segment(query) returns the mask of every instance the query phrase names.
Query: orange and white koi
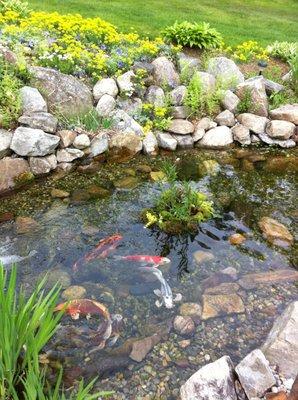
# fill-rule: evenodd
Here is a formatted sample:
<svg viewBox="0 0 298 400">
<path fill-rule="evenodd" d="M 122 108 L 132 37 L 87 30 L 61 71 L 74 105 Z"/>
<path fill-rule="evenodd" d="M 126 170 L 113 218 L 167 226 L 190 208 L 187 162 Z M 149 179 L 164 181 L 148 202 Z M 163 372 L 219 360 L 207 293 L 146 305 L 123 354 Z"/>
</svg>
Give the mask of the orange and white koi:
<svg viewBox="0 0 298 400">
<path fill-rule="evenodd" d="M 109 311 L 107 307 L 103 304 L 93 300 L 87 299 L 76 299 L 65 303 L 61 303 L 55 307 L 54 311 L 60 311 L 64 310 L 68 314 L 70 315 L 72 319 L 77 320 L 81 315 L 88 316 L 93 314 L 102 316 L 109 321 L 111 319 Z"/>
<path fill-rule="evenodd" d="M 116 234 L 109 237 L 100 240 L 97 246 L 93 250 L 82 257 L 78 260 L 76 262 L 73 266 L 73 271 L 76 272 L 78 271 L 80 266 L 81 266 L 85 263 L 95 259 L 100 259 L 105 258 L 113 251 L 114 251 L 119 244 L 119 242 L 123 239 L 122 235 Z"/>
<path fill-rule="evenodd" d="M 153 267 L 157 267 L 168 264 L 172 261 L 169 258 L 160 256 L 142 255 L 128 255 L 126 256 L 116 256 L 113 258 L 120 260 L 140 263 L 142 265 L 150 265 L 150 263 Z"/>
</svg>

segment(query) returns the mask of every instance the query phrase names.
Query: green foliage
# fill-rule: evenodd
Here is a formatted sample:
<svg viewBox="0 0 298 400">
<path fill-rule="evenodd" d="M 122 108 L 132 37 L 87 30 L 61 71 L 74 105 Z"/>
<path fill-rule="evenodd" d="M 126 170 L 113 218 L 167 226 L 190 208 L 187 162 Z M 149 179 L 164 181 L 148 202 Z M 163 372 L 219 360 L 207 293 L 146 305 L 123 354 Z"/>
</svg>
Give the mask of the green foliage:
<svg viewBox="0 0 298 400">
<path fill-rule="evenodd" d="M 28 15 L 28 14 L 30 11 L 27 2 L 20 0 L 0 0 L 0 13 L 3 13 L 7 11 L 12 11 L 16 12 L 21 15 L 24 16 Z"/>
<path fill-rule="evenodd" d="M 210 27 L 209 23 L 191 23 L 186 21 L 179 23 L 176 21 L 173 25 L 166 28 L 163 33 L 164 38 L 169 41 L 183 46 L 199 48 L 200 49 L 208 49 L 217 48 L 222 45 L 223 41 L 221 34 L 215 29 Z"/>
<path fill-rule="evenodd" d="M 81 115 L 74 117 L 69 118 L 62 115 L 59 116 L 59 121 L 63 128 L 67 129 L 71 129 L 80 128 L 89 132 L 95 132 L 102 128 L 104 129 L 108 129 L 112 126 L 112 121 L 108 118 L 100 117 L 96 110 L 90 110 L 87 114 Z"/>
<path fill-rule="evenodd" d="M 291 72 L 290 85 L 296 96 L 297 98 L 298 94 L 298 47 L 295 55 L 290 58 L 289 63 L 291 68 Z"/>
<path fill-rule="evenodd" d="M 238 104 L 237 109 L 237 111 L 239 114 L 248 112 L 253 109 L 252 108 L 253 105 L 252 100 L 251 91 L 248 89 L 245 90 L 242 98 Z"/>
<path fill-rule="evenodd" d="M 190 108 L 192 115 L 200 116 L 207 115 L 212 115 L 218 113 L 220 109 L 220 101 L 222 100 L 224 91 L 224 86 L 218 81 L 214 90 L 204 90 L 199 73 L 195 73 L 191 79 L 187 87 L 187 94 L 185 99 L 184 104 Z"/>
<path fill-rule="evenodd" d="M 267 50 L 260 45 L 257 41 L 249 40 L 237 45 L 233 47 L 229 46 L 225 49 L 226 52 L 231 55 L 232 58 L 239 62 L 249 62 L 257 60 L 261 60 L 263 61 L 268 60 L 268 55 Z"/>
<path fill-rule="evenodd" d="M 281 42 L 275 41 L 275 42 L 267 47 L 267 52 L 272 56 L 280 59 L 284 61 L 289 62 L 298 52 L 298 42 Z"/>
<path fill-rule="evenodd" d="M 6 63 L 2 60 L 0 55 L 0 128 L 2 127 L 7 129 L 13 127 L 17 120 L 20 115 L 21 107 L 21 100 L 19 90 L 21 86 L 21 81 L 16 75 L 14 70 Z"/>
<path fill-rule="evenodd" d="M 172 118 L 169 115 L 169 107 L 163 107 L 155 106 L 150 103 L 144 103 L 140 112 L 133 116 L 143 127 L 144 132 L 146 133 L 150 131 L 159 130 L 165 130 L 168 128 Z"/>
<path fill-rule="evenodd" d="M 62 370 L 60 373 L 54 390 L 47 389 L 45 370 L 39 366 L 39 353 L 56 332 L 62 313 L 53 313 L 61 290 L 56 284 L 46 295 L 44 291 L 45 279 L 40 282 L 28 298 L 22 288 L 17 289 L 17 269 L 13 266 L 10 275 L 0 264 L 0 386 L 0 398 L 4 400 L 66 400 L 65 394 L 61 393 Z M 81 381 L 76 394 L 69 395 L 72 400 L 93 400 L 102 394 L 90 395 L 94 381 L 85 387 Z"/>
<path fill-rule="evenodd" d="M 291 88 L 287 87 L 284 91 L 281 91 L 276 93 L 272 93 L 269 97 L 269 105 L 270 109 L 274 109 L 280 107 L 281 105 L 290 104 L 296 103 L 298 100 L 298 96 L 297 92 L 296 95 L 293 90 Z"/>
<path fill-rule="evenodd" d="M 163 191 L 157 199 L 153 208 L 149 210 L 145 210 L 144 215 L 146 223 L 146 227 L 157 225 L 160 229 L 172 234 L 179 234 L 183 232 L 192 231 L 197 229 L 198 224 L 212 217 L 214 213 L 212 202 L 207 200 L 207 196 L 193 189 L 189 182 L 177 183 L 177 173 L 176 166 L 172 164 L 167 163 L 163 165 L 162 170 L 166 177 L 169 184 L 169 188 Z"/>
</svg>

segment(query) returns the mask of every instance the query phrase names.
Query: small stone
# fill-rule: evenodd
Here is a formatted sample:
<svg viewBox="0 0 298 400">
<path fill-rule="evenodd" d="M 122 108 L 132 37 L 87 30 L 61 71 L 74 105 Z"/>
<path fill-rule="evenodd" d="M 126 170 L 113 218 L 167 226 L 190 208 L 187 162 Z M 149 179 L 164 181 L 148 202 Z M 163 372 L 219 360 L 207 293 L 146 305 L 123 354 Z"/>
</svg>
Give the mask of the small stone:
<svg viewBox="0 0 298 400">
<path fill-rule="evenodd" d="M 287 282 L 292 282 L 298 279 L 298 271 L 291 269 L 278 269 L 280 270 L 265 272 L 248 274 L 243 276 L 238 282 L 240 286 L 247 290 L 255 288 L 259 285 L 270 285 L 278 283 Z"/>
<path fill-rule="evenodd" d="M 82 133 L 84 134 L 80 134 L 74 139 L 73 144 L 74 147 L 81 150 L 84 149 L 90 145 L 90 140 L 88 136 L 89 135 Z"/>
<path fill-rule="evenodd" d="M 116 83 L 114 79 L 112 78 L 104 78 L 97 82 L 93 89 L 93 95 L 95 100 L 98 101 L 102 96 L 106 94 L 112 96 L 112 97 L 116 97 L 118 93 L 118 88 Z"/>
<path fill-rule="evenodd" d="M 200 318 L 202 313 L 202 308 L 200 304 L 196 303 L 183 303 L 179 308 L 179 314 L 182 316 L 188 316 L 198 318 Z"/>
<path fill-rule="evenodd" d="M 116 105 L 116 101 L 115 101 L 114 97 L 111 96 L 107 94 L 104 94 L 99 100 L 96 107 L 96 111 L 100 117 L 108 117 L 114 109 Z"/>
<path fill-rule="evenodd" d="M 74 141 L 77 135 L 77 133 L 73 131 L 67 130 L 62 130 L 57 132 L 57 136 L 61 137 L 60 138 L 60 147 L 62 148 L 66 148 L 70 146 Z"/>
<path fill-rule="evenodd" d="M 205 117 L 201 119 L 196 125 L 196 129 L 204 129 L 205 131 L 210 129 L 210 125 L 212 121 L 211 120 L 209 117 Z"/>
<path fill-rule="evenodd" d="M 250 99 L 250 105 L 247 111 L 260 116 L 267 117 L 268 115 L 268 100 L 265 87 L 264 80 L 262 76 L 258 76 L 249 79 L 237 86 L 236 91 L 236 95 L 243 100 L 249 93 Z"/>
<path fill-rule="evenodd" d="M 202 163 L 200 170 L 200 171 L 203 175 L 207 175 L 214 176 L 220 171 L 220 167 L 219 163 L 215 160 L 204 160 Z"/>
<path fill-rule="evenodd" d="M 130 97 L 133 93 L 135 89 L 133 81 L 133 78 L 135 78 L 135 75 L 133 71 L 128 71 L 123 74 L 117 77 L 117 84 L 119 88 L 120 93 L 125 96 Z"/>
<path fill-rule="evenodd" d="M 158 154 L 158 142 L 156 137 L 154 133 L 152 132 L 148 132 L 143 140 L 143 150 L 144 154 L 152 156 L 154 156 Z"/>
<path fill-rule="evenodd" d="M 162 181 L 166 180 L 166 177 L 163 171 L 151 171 L 150 173 L 150 177 L 152 181 L 156 182 L 158 181 Z"/>
<path fill-rule="evenodd" d="M 216 295 L 202 295 L 203 301 L 203 306 L 202 319 L 205 320 L 228 314 L 241 313 L 245 312 L 245 308 L 241 297 L 234 293 L 228 295 L 224 294 Z"/>
<path fill-rule="evenodd" d="M 174 88 L 178 86 L 180 82 L 179 75 L 176 71 L 173 63 L 165 57 L 163 56 L 156 58 L 152 63 L 152 64 L 154 68 L 153 74 L 155 81 L 158 86 L 161 86 L 166 85 L 171 88 Z"/>
<path fill-rule="evenodd" d="M 276 245 L 281 246 L 288 246 L 293 244 L 294 239 L 292 235 L 284 225 L 272 218 L 267 217 L 263 217 L 258 224 L 265 238 L 270 242 Z"/>
<path fill-rule="evenodd" d="M 49 134 L 40 129 L 34 129 L 26 127 L 18 127 L 14 132 L 10 147 L 13 151 L 19 155 L 24 156 L 44 156 L 53 153 L 56 148 L 59 144 L 60 138 L 55 135 Z"/>
<path fill-rule="evenodd" d="M 190 135 L 175 135 L 174 133 L 173 138 L 177 140 L 177 144 L 178 148 L 183 149 L 189 149 L 194 147 L 194 140 L 192 136 Z"/>
<path fill-rule="evenodd" d="M 178 334 L 183 335 L 190 336 L 188 335 L 193 335 L 193 334 L 195 330 L 195 325 L 191 317 L 187 316 L 182 316 L 178 315 L 174 318 L 173 325 L 174 329 Z"/>
<path fill-rule="evenodd" d="M 0 130 L 0 159 L 1 159 L 10 153 L 10 146 L 12 138 L 12 133 L 8 131 L 1 129 Z"/>
<path fill-rule="evenodd" d="M 84 288 L 85 287 L 73 285 L 75 286 L 70 286 L 62 292 L 62 295 L 61 295 L 63 299 L 68 301 L 71 300 L 85 298 L 86 294 L 86 289 Z"/>
<path fill-rule="evenodd" d="M 24 159 L 20 158 L 14 158 L 6 157 L 0 160 L 0 193 L 13 189 L 16 185 L 20 183 L 19 179 L 25 174 L 29 174 L 30 170 L 28 162 Z"/>
<path fill-rule="evenodd" d="M 206 262 L 214 260 L 215 257 L 214 256 L 212 253 L 205 251 L 197 250 L 199 251 L 194 252 L 193 255 L 194 260 L 197 265 L 199 265 Z"/>
<path fill-rule="evenodd" d="M 46 112 L 48 111 L 46 102 L 38 90 L 35 88 L 27 86 L 25 86 L 20 89 L 20 93 L 22 106 L 22 110 L 23 114 L 27 114 L 28 115 L 37 112 Z"/>
<path fill-rule="evenodd" d="M 178 345 L 183 349 L 187 347 L 191 344 L 191 341 L 188 339 L 184 339 L 186 340 L 182 340 L 178 342 Z"/>
<path fill-rule="evenodd" d="M 247 355 L 235 368 L 237 374 L 241 384 L 249 400 L 253 399 L 255 397 L 262 397 L 268 389 L 270 389 L 275 383 L 275 379 L 273 374 L 269 366 L 269 363 L 260 349 L 256 349 Z"/>
<path fill-rule="evenodd" d="M 237 120 L 243 125 L 253 132 L 257 134 L 261 134 L 265 132 L 267 123 L 269 120 L 265 117 L 249 113 L 244 113 L 237 116 Z"/>
<path fill-rule="evenodd" d="M 234 113 L 237 111 L 237 108 L 240 101 L 239 97 L 234 94 L 231 90 L 227 90 L 224 94 L 222 101 L 221 101 L 223 108 L 228 110 Z"/>
<path fill-rule="evenodd" d="M 232 128 L 232 132 L 234 140 L 238 142 L 243 145 L 250 145 L 251 143 L 251 141 L 250 132 L 248 128 L 241 124 L 237 124 Z"/>
<path fill-rule="evenodd" d="M 234 115 L 231 111 L 227 110 L 226 110 L 217 115 L 216 119 L 215 117 L 215 121 L 218 125 L 222 126 L 226 126 L 231 127 L 235 125 L 235 119 Z"/>
<path fill-rule="evenodd" d="M 265 396 L 266 400 L 289 400 L 287 394 L 283 391 L 275 393 L 266 393 Z"/>
<path fill-rule="evenodd" d="M 36 231 L 39 227 L 38 223 L 32 218 L 28 217 L 23 217 L 19 216 L 21 217 L 17 217 L 15 221 L 16 227 L 16 233 L 19 234 L 23 234 L 30 233 Z"/>
<path fill-rule="evenodd" d="M 96 185 L 92 185 L 87 188 L 87 192 L 90 196 L 90 198 L 95 199 L 101 199 L 110 196 L 110 191 L 106 189 Z"/>
<path fill-rule="evenodd" d="M 36 129 L 40 129 L 46 132 L 51 133 L 55 133 L 57 129 L 58 120 L 56 117 L 49 113 L 43 112 L 39 112 L 37 113 L 32 113 L 29 115 L 22 115 L 18 120 L 19 123 L 25 125 L 29 126 L 31 128 Z"/>
<path fill-rule="evenodd" d="M 95 157 L 103 153 L 108 150 L 108 135 L 104 132 L 99 132 L 92 140 L 90 146 L 91 155 L 94 157 Z"/>
<path fill-rule="evenodd" d="M 276 109 L 270 111 L 270 117 L 275 120 L 283 120 L 294 123 L 296 125 L 298 125 L 298 103 L 293 103 L 295 104 L 290 104 L 284 105 Z"/>
<path fill-rule="evenodd" d="M 194 127 L 192 123 L 186 120 L 180 119 L 173 119 L 170 123 L 169 127 L 166 129 L 170 132 L 175 134 L 184 135 L 190 134 L 194 132 Z"/>
<path fill-rule="evenodd" d="M 42 175 L 47 174 L 51 171 L 56 169 L 57 165 L 57 160 L 55 154 L 53 154 L 43 157 L 30 157 L 29 159 L 29 163 L 31 171 L 34 175 L 38 176 Z"/>
<path fill-rule="evenodd" d="M 219 286 L 211 287 L 207 288 L 204 292 L 204 294 L 214 294 L 212 295 L 219 294 L 224 294 L 228 295 L 232 293 L 237 293 L 240 288 L 240 287 L 237 283 L 231 282 L 225 282 L 218 285 Z"/>
<path fill-rule="evenodd" d="M 182 106 L 184 102 L 187 93 L 187 89 L 185 86 L 181 85 L 172 90 L 169 95 L 171 100 L 171 104 L 175 106 Z"/>
<path fill-rule="evenodd" d="M 139 184 L 139 182 L 138 178 L 130 176 L 114 182 L 115 187 L 118 189 L 132 189 L 136 188 Z"/>
<path fill-rule="evenodd" d="M 277 120 L 273 120 L 269 122 L 268 123 L 266 127 L 266 132 L 271 138 L 275 139 L 286 140 L 293 136 L 295 132 L 295 126 L 293 123 L 286 121 Z"/>
<path fill-rule="evenodd" d="M 203 137 L 205 134 L 205 130 L 201 128 L 196 127 L 194 132 L 192 136 L 194 142 L 196 142 L 203 138 Z"/>
<path fill-rule="evenodd" d="M 56 198 L 66 198 L 70 196 L 70 193 L 66 191 L 54 188 L 51 191 L 51 197 Z"/>
<path fill-rule="evenodd" d="M 175 107 L 171 107 L 171 115 L 173 118 L 174 119 L 185 119 L 191 114 L 191 110 L 186 106 L 173 106 Z"/>
<path fill-rule="evenodd" d="M 158 133 L 157 134 L 157 140 L 160 147 L 166 150 L 175 151 L 177 147 L 177 141 L 173 136 L 168 133 L 164 133 L 160 132 Z"/>
<path fill-rule="evenodd" d="M 165 94 L 163 89 L 161 87 L 153 85 L 151 85 L 147 90 L 145 95 L 146 101 L 152 104 L 156 107 L 164 107 L 166 102 Z"/>
<path fill-rule="evenodd" d="M 220 126 L 207 131 L 201 140 L 197 142 L 198 147 L 209 148 L 223 148 L 233 143 L 233 138 L 231 130 L 226 126 Z"/>
<path fill-rule="evenodd" d="M 231 235 L 229 238 L 229 242 L 233 245 L 240 245 L 246 241 L 246 237 L 241 234 L 236 234 L 238 233 Z"/>
<path fill-rule="evenodd" d="M 57 161 L 60 163 L 69 163 L 79 158 L 81 158 L 84 156 L 84 152 L 78 149 L 72 148 L 66 148 L 68 149 L 64 149 L 58 150 L 56 155 L 57 157 Z"/>
<path fill-rule="evenodd" d="M 111 138 L 109 142 L 109 159 L 112 161 L 126 161 L 132 158 L 142 150 L 142 142 L 141 138 L 137 135 L 133 133 L 124 134 L 120 132 L 115 134 Z"/>
</svg>

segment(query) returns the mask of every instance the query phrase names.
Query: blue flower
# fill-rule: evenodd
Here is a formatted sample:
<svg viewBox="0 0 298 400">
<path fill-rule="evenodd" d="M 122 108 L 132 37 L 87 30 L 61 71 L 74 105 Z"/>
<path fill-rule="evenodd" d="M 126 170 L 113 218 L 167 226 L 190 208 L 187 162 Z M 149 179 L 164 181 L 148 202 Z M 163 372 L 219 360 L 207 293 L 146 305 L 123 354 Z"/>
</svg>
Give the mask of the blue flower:
<svg viewBox="0 0 298 400">
<path fill-rule="evenodd" d="M 123 61 L 119 61 L 118 60 L 117 65 L 119 68 L 123 68 L 125 65 Z"/>
</svg>

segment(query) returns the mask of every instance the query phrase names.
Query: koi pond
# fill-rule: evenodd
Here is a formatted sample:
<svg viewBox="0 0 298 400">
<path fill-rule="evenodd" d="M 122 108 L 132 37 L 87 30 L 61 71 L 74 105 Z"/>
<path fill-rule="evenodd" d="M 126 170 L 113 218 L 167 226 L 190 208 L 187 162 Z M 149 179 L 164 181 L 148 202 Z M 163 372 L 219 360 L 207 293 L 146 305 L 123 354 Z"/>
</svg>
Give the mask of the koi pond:
<svg viewBox="0 0 298 400">
<path fill-rule="evenodd" d="M 104 306 L 99 315 L 64 315 L 56 336 L 44 351 L 41 359 L 54 369 L 63 364 L 65 385 L 71 386 L 80 377 L 90 378 L 99 377 L 96 388 L 115 391 L 111 399 L 179 399 L 179 387 L 201 366 L 226 354 L 236 363 L 250 351 L 262 344 L 275 319 L 291 301 L 298 298 L 297 247 L 279 241 L 272 243 L 263 236 L 259 221 L 264 217 L 274 218 L 293 234 L 297 213 L 297 155 L 295 151 L 259 150 L 255 151 L 234 149 L 228 152 L 196 151 L 162 156 L 153 160 L 141 157 L 133 161 L 116 165 L 96 163 L 65 176 L 61 173 L 34 183 L 30 186 L 0 200 L 0 258 L 9 269 L 11 262 L 18 262 L 19 282 L 29 293 L 43 276 L 48 272 L 47 287 L 52 287 L 58 280 L 62 286 L 61 302 L 76 299 L 89 299 Z M 143 209 L 152 207 L 155 198 L 167 184 L 153 181 L 163 158 L 171 158 L 177 166 L 180 180 L 191 181 L 192 186 L 207 195 L 214 205 L 216 215 L 199 226 L 197 232 L 180 235 L 169 235 L 156 228 L 145 229 L 140 214 Z M 151 273 L 155 268 L 162 273 Z M 111 324 L 105 322 L 108 314 Z"/>
</svg>

